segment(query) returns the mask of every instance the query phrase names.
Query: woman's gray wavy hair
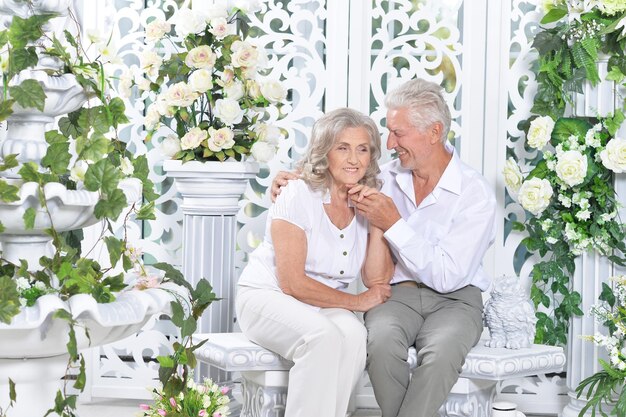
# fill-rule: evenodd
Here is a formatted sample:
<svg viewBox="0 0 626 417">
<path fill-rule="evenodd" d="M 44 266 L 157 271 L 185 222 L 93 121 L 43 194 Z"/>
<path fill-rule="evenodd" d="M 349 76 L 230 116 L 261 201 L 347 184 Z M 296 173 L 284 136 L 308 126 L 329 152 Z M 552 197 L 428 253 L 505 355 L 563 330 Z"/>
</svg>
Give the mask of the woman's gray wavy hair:
<svg viewBox="0 0 626 417">
<path fill-rule="evenodd" d="M 450 111 L 442 93 L 442 87 L 437 84 L 419 78 L 415 78 L 402 84 L 387 94 L 385 98 L 385 104 L 387 109 L 409 108 L 409 117 L 412 125 L 420 131 L 423 131 L 436 122 L 440 122 L 443 126 L 441 138 L 441 143 L 447 140 L 451 122 L 451 116 Z"/>
<path fill-rule="evenodd" d="M 371 159 L 364 176 L 358 183 L 378 189 L 381 185 L 377 177 L 380 172 L 378 161 L 381 155 L 381 143 L 380 134 L 374 121 L 368 116 L 358 111 L 348 108 L 340 108 L 327 113 L 316 121 L 313 126 L 309 146 L 305 155 L 298 164 L 298 168 L 302 173 L 302 179 L 313 189 L 319 191 L 328 189 L 331 184 L 331 178 L 328 168 L 328 155 L 335 143 L 336 139 L 342 131 L 348 128 L 362 128 L 366 130 L 370 139 L 370 149 Z"/>
</svg>

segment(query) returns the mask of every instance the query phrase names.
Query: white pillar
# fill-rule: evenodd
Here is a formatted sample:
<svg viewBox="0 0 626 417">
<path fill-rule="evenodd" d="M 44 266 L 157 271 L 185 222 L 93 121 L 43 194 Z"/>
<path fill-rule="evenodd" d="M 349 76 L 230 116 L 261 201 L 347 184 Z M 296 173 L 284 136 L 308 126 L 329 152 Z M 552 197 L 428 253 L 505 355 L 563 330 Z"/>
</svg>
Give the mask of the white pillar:
<svg viewBox="0 0 626 417">
<path fill-rule="evenodd" d="M 220 300 L 215 302 L 205 311 L 198 324 L 197 333 L 224 333 L 233 331 L 234 301 L 236 285 L 235 269 L 236 229 L 236 215 L 239 209 L 239 199 L 245 190 L 249 180 L 255 177 L 259 169 L 257 163 L 249 162 L 199 162 L 195 161 L 184 163 L 180 161 L 168 160 L 163 163 L 163 168 L 167 175 L 175 179 L 175 185 L 183 200 L 182 208 L 184 216 L 183 223 L 183 259 L 182 272 L 188 282 L 195 286 L 200 279 L 205 278 L 212 284 L 213 291 Z M 209 371 L 207 365 L 200 365 L 198 376 L 210 376 L 215 382 L 227 380 L 227 374 L 216 370 Z"/>
</svg>

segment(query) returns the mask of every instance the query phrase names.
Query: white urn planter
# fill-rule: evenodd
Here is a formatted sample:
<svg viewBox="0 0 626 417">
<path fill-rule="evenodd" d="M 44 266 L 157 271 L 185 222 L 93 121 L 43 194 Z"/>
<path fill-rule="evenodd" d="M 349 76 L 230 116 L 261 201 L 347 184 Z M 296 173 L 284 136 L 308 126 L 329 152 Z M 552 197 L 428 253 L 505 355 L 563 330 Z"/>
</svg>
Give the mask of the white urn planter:
<svg viewBox="0 0 626 417">
<path fill-rule="evenodd" d="M 121 293 L 113 303 L 99 304 L 90 296 L 83 294 L 75 295 L 65 302 L 55 295 L 46 295 L 39 298 L 34 306 L 23 308 L 9 325 L 0 323 L 0 367 L 1 371 L 0 386 L 0 397 L 4 401 L 9 398 L 9 389 L 8 378 L 12 379 L 15 384 L 17 400 L 14 406 L 8 410 L 8 417 L 35 417 L 45 415 L 46 411 L 54 406 L 54 402 L 57 391 L 63 388 L 62 377 L 65 375 L 69 357 L 66 345 L 69 339 L 69 326 L 66 321 L 52 317 L 57 310 L 69 311 L 79 325 L 75 326 L 77 345 L 79 350 L 116 341 L 138 332 L 153 315 L 161 312 L 168 314 L 172 296 L 162 289 L 150 289 L 142 291 L 129 291 Z"/>
<path fill-rule="evenodd" d="M 183 223 L 183 246 L 182 253 L 183 261 L 182 270 L 186 280 L 195 286 L 200 279 L 205 278 L 212 284 L 214 292 L 222 299 L 205 312 L 198 324 L 198 333 L 223 333 L 232 331 L 234 316 L 235 279 L 236 215 L 239 209 L 239 201 L 249 182 L 259 171 L 259 163 L 230 161 L 220 162 L 206 162 L 192 161 L 184 163 L 177 160 L 165 160 L 162 166 L 167 175 L 174 179 L 176 188 L 182 197 Z M 212 369 L 210 375 L 216 382 L 227 379 L 226 375 Z M 199 374 L 205 375 L 209 374 L 205 365 L 201 365 Z"/>
</svg>

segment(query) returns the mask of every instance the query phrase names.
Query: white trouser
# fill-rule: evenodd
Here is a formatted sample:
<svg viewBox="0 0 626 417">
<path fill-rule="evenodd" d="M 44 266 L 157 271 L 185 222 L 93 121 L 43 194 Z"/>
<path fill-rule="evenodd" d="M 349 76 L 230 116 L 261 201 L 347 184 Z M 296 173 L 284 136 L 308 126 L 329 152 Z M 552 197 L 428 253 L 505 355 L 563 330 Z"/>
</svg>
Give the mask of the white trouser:
<svg viewBox="0 0 626 417">
<path fill-rule="evenodd" d="M 338 308 L 325 308 L 316 310 L 292 297 L 278 291 L 245 287 L 239 287 L 236 303 L 238 322 L 245 335 L 252 341 L 295 362 L 289 373 L 289 381 L 285 417 L 345 417 L 351 393 L 363 373 L 366 359 L 366 329 L 352 311 Z"/>
</svg>

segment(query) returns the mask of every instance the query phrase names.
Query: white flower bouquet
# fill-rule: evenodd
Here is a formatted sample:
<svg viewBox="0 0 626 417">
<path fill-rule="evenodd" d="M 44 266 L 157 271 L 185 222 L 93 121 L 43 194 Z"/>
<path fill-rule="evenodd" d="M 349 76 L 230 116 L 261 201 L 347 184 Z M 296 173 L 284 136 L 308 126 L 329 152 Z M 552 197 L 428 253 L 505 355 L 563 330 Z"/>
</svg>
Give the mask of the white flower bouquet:
<svg viewBox="0 0 626 417">
<path fill-rule="evenodd" d="M 191 378 L 186 382 L 186 388 L 176 394 L 170 394 L 166 393 L 162 390 L 154 390 L 154 404 L 150 405 L 146 404 L 140 404 L 141 416 L 148 417 L 162 417 L 169 416 L 192 417 L 227 417 L 230 413 L 229 407 L 230 399 L 228 395 L 229 388 L 225 386 L 221 387 L 216 384 L 210 379 L 205 379 L 203 383 L 199 384 L 195 383 Z"/>
<path fill-rule="evenodd" d="M 602 370 L 581 381 L 576 391 L 579 398 L 584 394 L 587 402 L 581 412 L 581 416 L 589 410 L 594 414 L 598 411 L 600 415 L 606 416 L 609 414 L 601 408 L 608 405 L 611 411 L 607 410 L 610 414 L 619 416 L 626 415 L 626 392 L 623 388 L 626 381 L 626 275 L 612 276 L 608 280 L 614 284 L 613 290 L 604 282 L 603 289 L 600 299 L 601 303 L 594 305 L 590 312 L 595 316 L 598 323 L 608 328 L 608 334 L 597 333 L 592 336 L 583 336 L 605 350 L 608 355 L 609 361 L 599 359 Z"/>
<path fill-rule="evenodd" d="M 220 3 L 212 6 L 208 15 L 182 8 L 170 21 L 153 20 L 146 25 L 146 47 L 141 56 L 141 75 L 134 78 L 134 84 L 152 100 L 146 112 L 145 123 L 149 139 L 164 125 L 173 131 L 162 139 L 161 148 L 166 156 L 184 161 L 223 161 L 228 158 L 239 160 L 250 153 L 258 162 L 266 162 L 273 157 L 279 140 L 285 132 L 269 122 L 282 118 L 281 107 L 286 103 L 287 91 L 279 81 L 266 76 L 266 59 L 263 51 L 254 45 L 253 40 L 236 31 L 235 24 L 244 21 L 246 12 L 252 11 L 253 7 L 247 3 L 229 10 Z M 245 26 L 241 24 L 240 32 L 245 32 Z"/>
</svg>

